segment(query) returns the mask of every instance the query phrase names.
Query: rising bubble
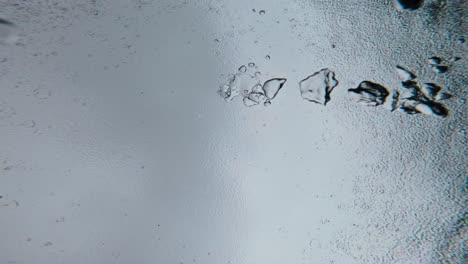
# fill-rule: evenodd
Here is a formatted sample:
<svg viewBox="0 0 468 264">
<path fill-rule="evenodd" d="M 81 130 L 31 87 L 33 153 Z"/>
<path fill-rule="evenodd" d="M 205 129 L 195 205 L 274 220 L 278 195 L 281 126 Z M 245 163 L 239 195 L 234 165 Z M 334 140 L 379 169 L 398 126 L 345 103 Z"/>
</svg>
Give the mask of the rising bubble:
<svg viewBox="0 0 468 264">
<path fill-rule="evenodd" d="M 329 69 L 325 68 L 309 76 L 300 82 L 299 85 L 301 96 L 304 99 L 319 104 L 326 105 L 329 100 L 330 102 L 330 95 L 333 90 L 338 84 L 338 82 L 335 78 L 335 73 Z"/>
</svg>

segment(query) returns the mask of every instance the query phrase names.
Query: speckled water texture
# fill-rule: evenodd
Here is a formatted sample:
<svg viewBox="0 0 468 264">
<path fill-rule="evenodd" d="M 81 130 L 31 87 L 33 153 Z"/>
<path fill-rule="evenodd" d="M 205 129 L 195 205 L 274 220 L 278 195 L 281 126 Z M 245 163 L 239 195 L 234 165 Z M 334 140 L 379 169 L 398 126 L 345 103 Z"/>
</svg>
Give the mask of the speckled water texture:
<svg viewBox="0 0 468 264">
<path fill-rule="evenodd" d="M 466 87 L 466 1 L 426 0 L 409 7 L 396 0 L 295 0 L 198 0 L 111 0 L 40 0 L 22 1 L 0 0 L 0 108 L 0 237 L 0 263 L 68 264 L 97 263 L 309 264 L 442 263 L 466 263 L 467 218 Z M 255 100 L 244 102 L 244 88 L 234 100 L 224 100 L 215 91 L 244 65 L 241 85 L 249 85 L 248 93 Z M 323 78 L 301 89 L 300 82 L 318 72 Z M 268 80 L 276 80 L 268 91 L 262 88 Z M 376 94 L 375 83 L 389 91 Z"/>
</svg>

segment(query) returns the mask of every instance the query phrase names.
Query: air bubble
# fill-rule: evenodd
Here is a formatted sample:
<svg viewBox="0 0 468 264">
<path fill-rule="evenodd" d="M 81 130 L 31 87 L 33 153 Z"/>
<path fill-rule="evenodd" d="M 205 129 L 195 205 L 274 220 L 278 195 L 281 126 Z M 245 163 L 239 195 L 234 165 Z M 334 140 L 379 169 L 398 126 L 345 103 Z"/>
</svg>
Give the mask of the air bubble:
<svg viewBox="0 0 468 264">
<path fill-rule="evenodd" d="M 236 97 L 240 95 L 246 96 L 254 86 L 259 85 L 259 80 L 253 76 L 251 76 L 245 73 L 239 73 L 237 74 L 228 76 L 227 82 L 219 87 L 218 93 L 221 97 L 227 101 L 231 101 Z M 247 93 L 244 91 L 247 90 Z"/>
<path fill-rule="evenodd" d="M 404 90 L 400 97 L 402 99 L 406 99 L 418 97 L 420 96 L 420 93 L 418 89 L 416 88 L 406 88 L 408 89 Z"/>
<path fill-rule="evenodd" d="M 333 90 L 338 84 L 338 82 L 335 78 L 335 73 L 327 68 L 325 68 L 309 76 L 300 82 L 299 85 L 301 96 L 304 99 L 319 104 L 326 105 L 329 100 L 330 102 L 330 95 Z"/>
<path fill-rule="evenodd" d="M 253 100 L 249 97 L 244 97 L 243 100 L 244 105 L 248 107 L 251 107 L 259 104 L 259 102 Z"/>
<path fill-rule="evenodd" d="M 255 63 L 251 62 L 249 63 L 248 64 L 249 67 L 254 67 L 255 65 Z"/>
<path fill-rule="evenodd" d="M 424 2 L 424 0 L 394 0 L 394 7 L 401 11 L 412 11 L 417 9 L 423 6 Z"/>
<path fill-rule="evenodd" d="M 402 86 L 406 88 L 404 92 L 401 97 L 400 109 L 408 114 L 418 114 L 420 113 L 428 115 L 439 116 L 443 117 L 447 116 L 449 112 L 447 108 L 442 104 L 436 101 L 442 100 L 441 97 L 445 97 L 444 94 L 448 95 L 447 99 L 452 96 L 444 92 L 441 92 L 442 88 L 438 85 L 433 83 L 427 83 L 423 84 L 422 89 L 415 81 L 410 81 L 408 82 L 402 82 Z"/>
<path fill-rule="evenodd" d="M 270 60 L 271 59 L 270 55 L 266 55 L 265 58 L 265 59 Z"/>
<path fill-rule="evenodd" d="M 399 98 L 400 94 L 399 91 L 395 90 L 392 90 L 389 97 L 388 96 L 387 109 L 388 109 L 393 112 L 397 107 L 399 102 Z"/>
<path fill-rule="evenodd" d="M 252 87 L 252 93 L 262 93 L 263 95 L 263 89 L 261 84 L 256 84 L 256 85 Z"/>
<path fill-rule="evenodd" d="M 415 81 L 404 81 L 402 82 L 401 83 L 402 87 L 403 87 L 407 89 L 414 88 L 419 88 L 417 82 Z"/>
<path fill-rule="evenodd" d="M 265 15 L 266 11 L 265 13 L 265 10 L 260 10 L 259 13 L 261 15 Z"/>
<path fill-rule="evenodd" d="M 415 99 L 411 99 L 409 100 L 405 100 L 400 107 L 400 109 L 401 109 L 408 114 L 416 114 L 420 113 L 428 115 L 439 116 L 440 116 L 444 117 L 448 115 L 448 109 L 443 105 L 439 103 L 435 102 L 427 101 L 428 102 L 420 101 Z"/>
<path fill-rule="evenodd" d="M 397 67 L 396 65 L 396 70 L 399 77 L 402 81 L 407 81 L 415 79 L 417 77 L 414 73 L 407 69 L 402 66 L 398 65 Z"/>
<path fill-rule="evenodd" d="M 431 65 L 437 65 L 442 63 L 442 58 L 435 56 L 432 57 L 428 59 L 428 63 Z"/>
<path fill-rule="evenodd" d="M 247 67 L 244 65 L 243 65 L 239 67 L 238 70 L 239 72 L 244 73 L 247 71 Z"/>
<path fill-rule="evenodd" d="M 437 101 L 439 101 L 449 99 L 453 97 L 454 96 L 450 94 L 445 92 L 441 92 L 437 94 L 434 99 Z"/>
<path fill-rule="evenodd" d="M 373 82 L 367 81 L 362 81 L 357 88 L 352 89 L 348 89 L 348 92 L 353 93 L 357 98 L 357 102 L 361 103 L 367 106 L 378 106 L 383 104 L 389 95 L 388 89 L 379 84 Z"/>
<path fill-rule="evenodd" d="M 434 83 L 424 83 L 422 87 L 422 91 L 429 99 L 434 100 L 436 96 L 442 89 L 443 88 Z"/>
<path fill-rule="evenodd" d="M 275 98 L 279 91 L 284 85 L 287 80 L 288 79 L 282 78 L 276 78 L 268 80 L 264 83 L 263 88 L 262 86 L 265 96 L 270 100 Z"/>
<path fill-rule="evenodd" d="M 223 99 L 227 99 L 230 98 L 231 94 L 231 90 L 229 85 L 221 85 L 219 91 L 218 89 L 218 93 Z"/>
<path fill-rule="evenodd" d="M 447 67 L 449 66 L 439 65 L 433 65 L 432 68 L 433 71 L 437 73 L 443 73 L 447 72 L 449 68 Z"/>
</svg>

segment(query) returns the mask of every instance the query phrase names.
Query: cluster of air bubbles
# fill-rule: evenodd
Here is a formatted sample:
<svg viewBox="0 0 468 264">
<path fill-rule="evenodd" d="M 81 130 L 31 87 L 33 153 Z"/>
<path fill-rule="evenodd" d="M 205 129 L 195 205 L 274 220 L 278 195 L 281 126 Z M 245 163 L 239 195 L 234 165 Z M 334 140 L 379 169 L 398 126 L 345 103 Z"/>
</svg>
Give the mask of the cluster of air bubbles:
<svg viewBox="0 0 468 264">
<path fill-rule="evenodd" d="M 265 15 L 266 13 L 266 11 L 262 9 L 263 10 L 261 10 L 257 13 L 260 15 Z M 255 9 L 256 8 L 252 9 L 252 12 L 256 13 L 258 11 Z"/>
<path fill-rule="evenodd" d="M 397 75 L 401 82 L 401 89 L 390 90 L 381 84 L 371 81 L 366 80 L 361 82 L 357 87 L 348 89 L 348 94 L 354 98 L 356 102 L 371 107 L 383 106 L 392 112 L 398 109 L 407 114 L 422 114 L 445 117 L 448 115 L 449 111 L 441 101 L 451 98 L 453 96 L 448 93 L 438 84 L 430 82 L 420 83 L 417 79 L 416 73 L 398 64 L 395 69 Z M 255 63 L 251 62 L 247 66 L 243 65 L 238 68 L 238 73 L 229 75 L 226 83 L 220 86 L 218 94 L 227 101 L 231 101 L 237 97 L 241 97 L 244 105 L 250 107 L 262 104 L 266 106 L 270 105 L 272 100 L 276 97 L 286 82 L 287 78 L 276 78 L 270 79 L 261 84 L 259 78 L 261 74 L 258 71 L 253 74 L 249 73 L 251 69 L 256 69 Z M 339 83 L 335 76 L 335 72 L 328 68 L 324 68 L 308 76 L 299 82 L 299 88 L 301 97 L 305 100 L 325 106 L 331 99 L 330 94 Z M 434 63 L 441 63 L 442 59 L 434 57 L 429 60 Z"/>
<path fill-rule="evenodd" d="M 383 85 L 368 81 L 361 82 L 357 88 L 347 90 L 355 97 L 359 103 L 363 103 L 367 106 L 378 106 L 386 104 L 388 109 L 391 111 L 398 109 L 408 114 L 422 114 L 446 117 L 449 111 L 441 101 L 451 98 L 451 94 L 444 92 L 442 87 L 435 83 L 424 83 L 420 84 L 417 80 L 416 74 L 402 66 L 398 65 L 396 68 L 396 72 L 401 81 L 402 91 L 392 90 L 391 92 Z"/>
<path fill-rule="evenodd" d="M 242 101 L 245 106 L 250 107 L 263 104 L 265 106 L 271 105 L 273 99 L 275 99 L 279 92 L 283 87 L 287 80 L 284 78 L 273 78 L 266 81 L 262 84 L 259 78 L 262 74 L 258 71 L 255 71 L 252 75 L 251 70 L 256 70 L 256 65 L 252 61 L 246 65 L 248 66 L 243 65 L 239 67 L 237 73 L 229 75 L 226 83 L 221 85 L 217 93 L 228 102 L 233 100 L 238 97 L 242 98 Z"/>
<path fill-rule="evenodd" d="M 430 57 L 427 61 L 429 65 L 435 73 L 444 73 L 448 71 L 449 70 L 449 66 L 450 64 L 458 61 L 461 60 L 461 57 L 455 56 L 447 60 L 437 56 Z"/>
</svg>

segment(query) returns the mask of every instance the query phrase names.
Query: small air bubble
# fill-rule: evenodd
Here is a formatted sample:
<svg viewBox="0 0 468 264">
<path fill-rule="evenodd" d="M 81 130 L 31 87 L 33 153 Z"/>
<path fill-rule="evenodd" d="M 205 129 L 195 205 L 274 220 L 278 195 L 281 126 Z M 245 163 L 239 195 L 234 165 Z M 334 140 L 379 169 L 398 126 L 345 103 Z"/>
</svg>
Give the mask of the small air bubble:
<svg viewBox="0 0 468 264">
<path fill-rule="evenodd" d="M 266 11 L 264 10 L 260 10 L 259 13 L 261 15 L 265 15 Z"/>
<path fill-rule="evenodd" d="M 252 90 L 252 93 L 264 94 L 263 93 L 262 85 L 260 84 L 255 84 L 257 85 L 253 86 L 251 90 Z"/>
<path fill-rule="evenodd" d="M 435 100 L 438 101 L 449 99 L 453 97 L 451 94 L 445 92 L 441 92 L 439 93 L 435 96 Z"/>
<path fill-rule="evenodd" d="M 407 81 L 415 79 L 417 77 L 414 73 L 407 69 L 402 66 L 398 65 L 397 64 L 396 69 L 397 73 L 399 77 L 402 81 Z"/>
<path fill-rule="evenodd" d="M 267 99 L 264 103 L 264 106 L 270 106 L 271 105 L 271 101 Z"/>
<path fill-rule="evenodd" d="M 243 65 L 239 67 L 238 70 L 239 72 L 244 73 L 247 71 L 247 67 L 244 65 Z"/>
<path fill-rule="evenodd" d="M 48 247 L 48 246 L 52 246 L 53 245 L 52 242 L 48 241 L 44 243 L 43 242 L 43 246 Z"/>
<path fill-rule="evenodd" d="M 255 65 L 255 63 L 251 62 L 249 63 L 248 64 L 249 67 L 254 67 Z"/>
<path fill-rule="evenodd" d="M 418 86 L 417 82 L 413 81 L 405 81 L 401 82 L 402 87 L 406 88 L 407 89 L 414 88 L 418 88 Z"/>
<path fill-rule="evenodd" d="M 388 96 L 388 101 L 387 108 L 391 111 L 393 112 L 397 107 L 399 100 L 400 93 L 396 90 L 392 90 L 389 97 Z"/>
<path fill-rule="evenodd" d="M 263 92 L 251 92 L 248 96 L 244 98 L 244 105 L 250 107 L 266 101 L 267 99 Z"/>
<path fill-rule="evenodd" d="M 426 96 L 432 100 L 434 100 L 434 99 L 438 93 L 442 90 L 442 87 L 434 83 L 424 83 L 422 87 L 422 91 Z"/>
<path fill-rule="evenodd" d="M 434 65 L 433 64 L 432 69 L 435 73 L 443 73 L 447 72 L 449 68 L 447 67 L 449 66 L 439 65 Z"/>
<path fill-rule="evenodd" d="M 428 115 L 440 116 L 444 117 L 448 115 L 448 111 L 442 104 L 434 102 L 419 102 L 419 103 L 415 105 L 415 109 L 420 113 Z"/>
<path fill-rule="evenodd" d="M 424 2 L 424 0 L 394 0 L 394 7 L 401 11 L 406 11 L 404 10 L 412 11 L 417 9 L 423 6 Z"/>
<path fill-rule="evenodd" d="M 271 59 L 270 55 L 266 55 L 265 58 L 265 59 L 270 60 Z"/>
<path fill-rule="evenodd" d="M 260 103 L 256 101 L 251 99 L 250 97 L 244 97 L 243 100 L 244 105 L 247 107 L 251 107 L 259 104 Z"/>
<path fill-rule="evenodd" d="M 437 65 L 442 63 L 442 58 L 435 56 L 432 57 L 428 59 L 428 63 L 431 65 Z"/>
<path fill-rule="evenodd" d="M 455 62 L 461 60 L 461 57 L 454 57 L 450 60 L 453 62 Z"/>
</svg>

